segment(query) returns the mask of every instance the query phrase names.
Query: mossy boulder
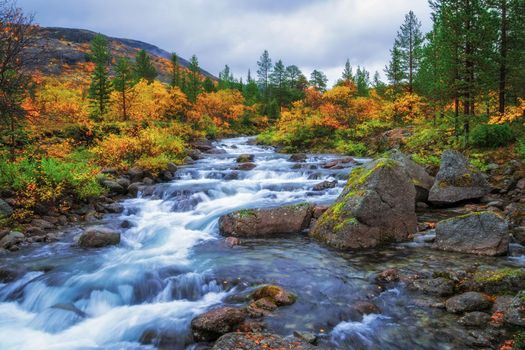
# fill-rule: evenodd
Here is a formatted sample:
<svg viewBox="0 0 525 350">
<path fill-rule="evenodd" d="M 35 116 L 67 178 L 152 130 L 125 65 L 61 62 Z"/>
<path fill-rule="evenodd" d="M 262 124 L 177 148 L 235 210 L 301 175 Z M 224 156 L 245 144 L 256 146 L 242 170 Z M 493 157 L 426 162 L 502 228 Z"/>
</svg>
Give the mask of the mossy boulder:
<svg viewBox="0 0 525 350">
<path fill-rule="evenodd" d="M 475 272 L 470 280 L 466 281 L 470 286 L 468 288 L 475 290 L 491 294 L 513 294 L 523 290 L 525 290 L 525 269 L 521 268 L 513 268 L 509 267 L 505 268 L 490 270 L 479 270 Z"/>
<path fill-rule="evenodd" d="M 242 154 L 240 155 L 239 155 L 236 161 L 239 163 L 248 163 L 253 162 L 255 158 L 254 155 L 250 154 Z"/>
<path fill-rule="evenodd" d="M 416 232 L 417 222 L 415 211 L 415 201 L 416 191 L 412 182 L 399 162 L 388 159 L 380 159 L 353 170 L 343 191 L 334 204 L 319 218 L 311 231 L 311 236 L 333 247 L 341 249 L 369 248 L 389 243 L 404 241 Z"/>
<path fill-rule="evenodd" d="M 429 193 L 429 201 L 437 205 L 450 205 L 464 201 L 478 199 L 490 193 L 490 187 L 487 181 L 481 172 L 469 164 L 468 160 L 460 153 L 456 151 L 448 150 L 443 153 L 441 160 L 440 168 L 431 189 Z"/>
<path fill-rule="evenodd" d="M 275 285 L 269 285 L 256 289 L 252 295 L 252 298 L 257 301 L 258 300 L 268 300 L 274 303 L 275 305 L 280 306 L 291 305 L 296 301 L 296 297 L 294 294 L 290 293 L 283 288 Z"/>
<path fill-rule="evenodd" d="M 434 178 L 428 174 L 426 170 L 421 166 L 416 163 L 408 156 L 404 154 L 398 150 L 393 150 L 390 154 L 390 158 L 397 161 L 401 164 L 412 181 L 416 190 L 416 202 L 425 202 L 428 200 L 429 192 L 434 182 Z"/>
<path fill-rule="evenodd" d="M 225 236 L 242 237 L 255 237 L 268 236 L 282 234 L 295 234 L 300 233 L 309 227 L 312 217 L 313 209 L 312 205 L 305 203 L 300 204 L 274 208 L 264 209 L 250 209 L 242 210 L 225 215 L 220 218 L 219 223 L 220 233 Z"/>
<path fill-rule="evenodd" d="M 441 250 L 493 256 L 503 255 L 508 253 L 510 239 L 508 225 L 505 219 L 493 212 L 488 211 L 486 212 L 477 212 L 452 218 L 439 222 L 436 227 L 436 237 L 434 247 Z"/>
</svg>

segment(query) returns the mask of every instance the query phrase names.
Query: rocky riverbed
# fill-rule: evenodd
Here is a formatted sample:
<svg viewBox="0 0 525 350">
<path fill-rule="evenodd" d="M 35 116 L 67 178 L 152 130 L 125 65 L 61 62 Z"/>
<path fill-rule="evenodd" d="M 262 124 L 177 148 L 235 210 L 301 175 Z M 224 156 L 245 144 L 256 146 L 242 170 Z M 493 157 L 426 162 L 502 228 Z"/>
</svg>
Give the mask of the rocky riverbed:
<svg viewBox="0 0 525 350">
<path fill-rule="evenodd" d="M 0 256 L 0 333 L 14 335 L 0 338 L 1 349 L 212 349 L 248 349 L 271 348 L 300 349 L 441 349 L 498 348 L 523 328 L 525 248 L 521 245 L 522 209 L 519 180 L 504 196 L 493 192 L 485 181 L 475 175 L 468 192 L 452 188 L 466 186 L 447 171 L 437 175 L 438 185 L 415 170 L 398 195 L 410 197 L 412 202 L 399 203 L 402 213 L 412 209 L 415 214 L 390 227 L 401 227 L 389 242 L 379 242 L 384 236 L 379 233 L 376 248 L 366 250 L 352 242 L 363 242 L 362 247 L 376 245 L 354 237 L 364 230 L 351 228 L 358 223 L 368 227 L 389 227 L 387 210 L 396 213 L 397 204 L 384 199 L 376 203 L 366 198 L 365 189 L 379 195 L 395 193 L 400 187 L 386 187 L 367 171 L 354 173 L 355 188 L 344 190 L 349 174 L 366 159 L 343 158 L 335 155 L 285 155 L 252 144 L 247 137 L 219 142 L 204 155 L 196 152 L 190 165 L 170 170 L 171 178 L 165 183 L 144 183 L 143 177 L 136 189 L 137 197 L 111 203 L 121 209 L 94 216 L 86 229 L 78 225 L 60 231 L 58 242 L 26 247 Z M 371 206 L 388 204 L 382 213 L 362 213 L 353 205 L 341 206 L 339 214 L 357 213 L 356 219 L 333 217 L 332 232 L 339 230 L 348 236 L 330 238 L 346 244 L 332 246 L 322 233 L 313 238 L 308 233 L 334 210 L 327 208 L 349 194 L 365 197 Z M 490 224 L 487 243 L 476 246 L 476 239 L 484 239 L 483 234 L 470 236 L 475 250 L 465 254 L 454 236 L 455 231 Z M 403 178 L 401 170 L 389 170 L 379 177 Z M 451 154 L 449 169 L 463 167 L 462 161 Z M 461 201 L 452 207 L 427 207 L 452 201 Z M 481 218 L 468 219 L 470 212 L 488 212 Z M 381 225 L 372 225 L 372 214 L 384 219 Z M 500 230 L 502 238 L 495 242 L 491 233 Z M 468 222 L 439 223 L 457 217 Z M 467 206 L 463 201 L 471 199 L 476 202 Z M 439 193 L 438 189 L 446 187 L 449 193 Z"/>
</svg>

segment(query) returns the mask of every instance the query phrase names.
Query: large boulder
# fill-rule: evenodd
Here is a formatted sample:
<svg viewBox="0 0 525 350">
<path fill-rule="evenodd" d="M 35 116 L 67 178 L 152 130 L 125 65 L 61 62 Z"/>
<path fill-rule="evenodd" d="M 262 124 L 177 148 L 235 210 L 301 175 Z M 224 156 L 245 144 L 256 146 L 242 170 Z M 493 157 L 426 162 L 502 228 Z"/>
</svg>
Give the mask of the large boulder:
<svg viewBox="0 0 525 350">
<path fill-rule="evenodd" d="M 216 340 L 224 334 L 235 331 L 247 316 L 246 310 L 230 307 L 222 307 L 207 312 L 196 317 L 191 322 L 191 328 L 194 339 L 196 342 L 203 341 L 208 342 Z"/>
<path fill-rule="evenodd" d="M 407 240 L 417 230 L 417 221 L 415 211 L 415 200 L 416 192 L 412 182 L 399 162 L 387 159 L 380 159 L 376 161 L 354 169 L 345 188 L 334 204 L 318 219 L 311 232 L 312 236 L 329 245 L 340 249 L 369 248 L 388 243 Z"/>
<path fill-rule="evenodd" d="M 404 154 L 398 150 L 393 150 L 390 155 L 390 158 L 397 161 L 401 164 L 412 181 L 415 187 L 416 191 L 416 202 L 425 202 L 428 200 L 429 192 L 432 187 L 434 183 L 434 178 L 428 174 L 426 170 L 421 166 L 416 163 L 408 156 Z"/>
<path fill-rule="evenodd" d="M 309 226 L 312 216 L 313 209 L 310 204 L 305 203 L 301 204 L 267 209 L 248 209 L 235 212 L 222 216 L 219 221 L 219 226 L 221 234 L 225 236 L 242 237 L 255 237 L 279 234 L 293 234 L 300 233 Z"/>
<path fill-rule="evenodd" d="M 452 218 L 439 222 L 436 227 L 436 237 L 434 247 L 441 250 L 469 253 L 473 254 L 494 256 L 507 254 L 509 247 L 509 231 L 507 222 L 497 214 L 488 210 L 487 212 L 477 212 Z"/>
<path fill-rule="evenodd" d="M 438 205 L 449 205 L 467 200 L 479 199 L 491 192 L 490 186 L 481 172 L 469 164 L 468 160 L 460 153 L 456 151 L 448 150 L 443 153 L 439 171 L 436 176 L 435 181 L 429 193 L 429 201 Z"/>
<path fill-rule="evenodd" d="M 6 217 L 10 217 L 13 213 L 13 209 L 12 208 L 7 202 L 2 199 L 0 199 L 0 218 Z"/>
<path fill-rule="evenodd" d="M 0 248 L 9 249 L 10 249 L 16 246 L 21 243 L 25 240 L 25 235 L 20 232 L 12 231 L 10 232 L 0 239 Z"/>
<path fill-rule="evenodd" d="M 249 350 L 272 349 L 284 349 L 307 350 L 313 350 L 318 348 L 301 339 L 297 338 L 291 339 L 289 340 L 279 335 L 266 333 L 229 333 L 222 336 L 213 346 L 212 350 Z"/>
<path fill-rule="evenodd" d="M 116 245 L 120 243 L 120 233 L 116 231 L 105 227 L 95 226 L 86 229 L 80 236 L 78 240 L 78 245 L 83 248 L 98 248 L 111 245 Z"/>
</svg>

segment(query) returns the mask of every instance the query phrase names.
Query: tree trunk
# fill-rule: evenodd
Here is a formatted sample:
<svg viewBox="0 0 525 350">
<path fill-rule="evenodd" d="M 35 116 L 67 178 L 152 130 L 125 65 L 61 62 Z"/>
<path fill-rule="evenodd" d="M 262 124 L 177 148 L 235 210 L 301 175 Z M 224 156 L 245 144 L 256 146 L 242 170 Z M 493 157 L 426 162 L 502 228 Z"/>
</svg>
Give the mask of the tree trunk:
<svg viewBox="0 0 525 350">
<path fill-rule="evenodd" d="M 507 37 L 508 33 L 507 24 L 507 0 L 501 0 L 501 28 L 500 57 L 499 80 L 499 112 L 503 114 L 505 112 L 506 88 L 507 59 Z"/>
</svg>

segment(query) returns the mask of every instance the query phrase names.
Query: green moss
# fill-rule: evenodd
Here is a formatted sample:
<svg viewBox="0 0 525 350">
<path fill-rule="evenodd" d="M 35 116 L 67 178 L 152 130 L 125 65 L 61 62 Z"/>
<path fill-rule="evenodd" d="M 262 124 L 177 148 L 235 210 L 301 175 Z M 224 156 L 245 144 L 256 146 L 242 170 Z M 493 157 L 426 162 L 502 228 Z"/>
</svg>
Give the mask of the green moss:
<svg viewBox="0 0 525 350">
<path fill-rule="evenodd" d="M 505 268 L 501 269 L 488 271 L 481 271 L 477 272 L 474 276 L 474 281 L 478 283 L 499 283 L 509 278 L 513 278 L 518 277 L 524 274 L 523 269 L 515 268 Z"/>
<path fill-rule="evenodd" d="M 373 167 L 369 168 L 365 166 L 361 166 L 354 169 L 351 173 L 348 180 L 347 185 L 353 188 L 363 185 L 374 172 L 383 167 L 394 168 L 398 166 L 397 162 L 391 159 L 383 158 L 377 160 L 375 165 Z"/>
<path fill-rule="evenodd" d="M 513 349 L 525 349 L 525 330 L 522 330 L 515 333 L 513 338 L 514 342 L 514 345 Z"/>
<path fill-rule="evenodd" d="M 245 209 L 238 211 L 238 214 L 239 218 L 246 218 L 256 216 L 256 211 L 253 209 Z"/>
</svg>

